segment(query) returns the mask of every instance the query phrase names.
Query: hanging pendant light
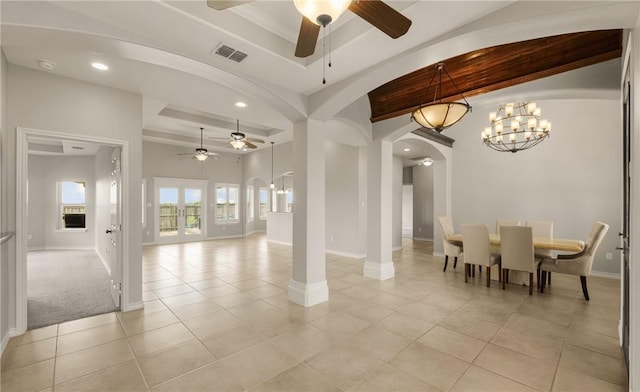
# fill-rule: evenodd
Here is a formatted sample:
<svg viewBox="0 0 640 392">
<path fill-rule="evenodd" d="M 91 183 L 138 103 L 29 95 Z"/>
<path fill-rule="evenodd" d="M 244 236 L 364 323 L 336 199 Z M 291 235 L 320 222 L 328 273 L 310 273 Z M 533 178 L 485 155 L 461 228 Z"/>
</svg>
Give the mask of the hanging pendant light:
<svg viewBox="0 0 640 392">
<path fill-rule="evenodd" d="M 434 98 L 430 103 L 421 103 L 418 109 L 412 112 L 411 118 L 424 127 L 428 129 L 432 129 L 440 133 L 445 129 L 453 125 L 462 119 L 471 109 L 470 105 L 446 70 L 444 62 L 436 64 L 436 71 L 425 92 L 425 98 L 437 77 L 437 81 L 435 85 Z M 458 95 L 462 97 L 465 103 L 455 101 L 447 102 L 442 102 L 442 74 L 443 72 L 454 86 Z"/>
</svg>

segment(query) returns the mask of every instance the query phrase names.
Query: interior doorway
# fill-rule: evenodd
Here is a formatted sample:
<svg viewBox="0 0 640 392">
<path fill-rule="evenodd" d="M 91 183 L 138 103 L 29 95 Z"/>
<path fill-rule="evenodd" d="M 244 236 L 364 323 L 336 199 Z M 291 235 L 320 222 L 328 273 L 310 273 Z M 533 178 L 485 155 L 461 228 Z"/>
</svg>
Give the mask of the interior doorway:
<svg viewBox="0 0 640 392">
<path fill-rule="evenodd" d="M 402 238 L 413 238 L 413 193 L 414 191 L 412 183 L 408 185 L 403 185 L 402 188 Z"/>
<path fill-rule="evenodd" d="M 122 167 L 121 152 L 127 148 L 125 143 L 46 131 L 17 128 L 17 174 L 16 195 L 17 199 L 16 262 L 16 331 L 19 335 L 28 329 L 59 323 L 119 309 L 123 266 L 123 251 L 122 215 L 123 205 L 121 173 Z"/>
</svg>

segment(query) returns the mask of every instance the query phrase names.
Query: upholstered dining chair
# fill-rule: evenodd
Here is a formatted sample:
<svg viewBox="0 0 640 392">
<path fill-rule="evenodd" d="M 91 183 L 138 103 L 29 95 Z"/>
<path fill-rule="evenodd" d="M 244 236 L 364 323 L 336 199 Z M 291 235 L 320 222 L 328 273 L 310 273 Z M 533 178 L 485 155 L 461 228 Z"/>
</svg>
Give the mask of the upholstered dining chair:
<svg viewBox="0 0 640 392">
<path fill-rule="evenodd" d="M 463 257 L 465 265 L 465 281 L 467 283 L 470 269 L 473 265 L 486 266 L 487 274 L 487 287 L 490 287 L 491 271 L 491 265 L 499 264 L 499 281 L 501 281 L 500 255 L 496 254 L 492 254 L 491 249 L 488 227 L 483 224 L 462 224 L 463 250 Z"/>
<path fill-rule="evenodd" d="M 606 233 L 609 227 L 606 223 L 596 221 L 592 226 L 588 239 L 582 252 L 571 255 L 560 255 L 556 258 L 544 258 L 539 266 L 541 272 L 540 287 L 540 292 L 544 292 L 545 280 L 545 275 L 549 272 L 555 272 L 580 276 L 582 289 L 585 300 L 589 300 L 586 277 L 590 274 L 594 256 Z"/>
<path fill-rule="evenodd" d="M 495 232 L 496 234 L 500 234 L 500 227 L 504 225 L 505 226 L 520 226 L 520 222 L 519 220 L 515 220 L 497 219 L 496 221 L 495 228 Z"/>
<path fill-rule="evenodd" d="M 502 287 L 504 291 L 510 270 L 529 272 L 529 295 L 532 295 L 533 289 L 533 275 L 536 270 L 534 252 L 532 227 L 526 226 L 510 226 L 502 225 L 500 228 L 501 254 L 502 282 Z"/>
<path fill-rule="evenodd" d="M 540 237 L 553 238 L 553 221 L 526 221 L 525 226 L 530 226 L 534 237 Z M 553 258 L 553 250 L 539 250 L 535 252 L 535 257 L 540 260 L 547 258 Z M 551 274 L 552 273 L 548 272 L 547 277 L 547 283 L 551 285 Z M 540 280 L 540 276 L 537 277 L 538 286 L 539 288 Z"/>
<path fill-rule="evenodd" d="M 458 258 L 462 252 L 462 247 L 459 246 L 452 243 L 446 239 L 448 235 L 454 234 L 454 230 L 452 220 L 450 216 L 442 216 L 437 218 L 438 219 L 442 235 L 444 253 L 445 257 L 443 272 L 447 270 L 448 260 L 450 256 L 454 258 L 454 262 L 453 267 L 455 269 L 457 265 Z"/>
</svg>

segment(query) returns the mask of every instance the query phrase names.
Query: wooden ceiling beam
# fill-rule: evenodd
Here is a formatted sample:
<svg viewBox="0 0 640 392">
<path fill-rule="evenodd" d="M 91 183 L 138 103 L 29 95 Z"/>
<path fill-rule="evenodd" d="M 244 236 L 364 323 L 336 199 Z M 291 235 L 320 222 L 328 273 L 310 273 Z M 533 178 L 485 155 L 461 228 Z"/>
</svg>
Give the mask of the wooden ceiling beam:
<svg viewBox="0 0 640 392">
<path fill-rule="evenodd" d="M 466 97 L 482 94 L 617 58 L 622 55 L 622 30 L 603 30 L 601 31 L 576 33 L 542 38 L 486 48 L 460 55 L 443 61 L 448 72 L 462 94 Z M 435 96 L 435 86 L 427 86 L 434 76 L 436 63 L 396 79 L 369 92 L 372 116 L 370 121 L 375 122 L 409 113 L 417 108 L 420 104 L 432 102 Z M 458 100 L 462 98 L 447 77 L 443 74 L 442 91 L 440 97 L 444 100 Z"/>
</svg>

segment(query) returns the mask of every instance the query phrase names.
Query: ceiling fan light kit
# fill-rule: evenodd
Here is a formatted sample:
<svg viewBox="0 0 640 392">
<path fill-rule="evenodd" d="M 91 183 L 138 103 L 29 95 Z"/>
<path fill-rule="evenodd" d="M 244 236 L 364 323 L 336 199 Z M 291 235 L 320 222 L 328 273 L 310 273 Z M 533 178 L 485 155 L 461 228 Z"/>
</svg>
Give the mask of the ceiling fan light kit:
<svg viewBox="0 0 640 392">
<path fill-rule="evenodd" d="M 440 133 L 445 129 L 455 124 L 463 118 L 471 109 L 470 105 L 446 70 L 444 63 L 437 63 L 436 70 L 425 92 L 425 97 L 434 85 L 434 99 L 429 103 L 421 103 L 419 107 L 412 113 L 411 118 L 425 128 L 434 130 Z M 465 103 L 453 101 L 449 102 L 442 100 L 442 77 L 443 71 Z"/>
<path fill-rule="evenodd" d="M 203 132 L 204 128 L 200 127 L 200 147 L 195 148 L 195 153 L 181 153 L 177 155 L 193 155 L 192 159 L 194 158 L 198 160 L 199 161 L 203 162 L 207 160 L 209 156 L 212 156 L 217 157 L 219 154 L 212 152 L 208 152 L 208 150 L 207 149 L 203 147 Z"/>
<path fill-rule="evenodd" d="M 320 26 L 326 27 L 330 23 L 334 22 L 346 11 L 352 0 L 293 0 L 294 4 L 296 8 L 300 13 L 311 21 Z"/>
</svg>

